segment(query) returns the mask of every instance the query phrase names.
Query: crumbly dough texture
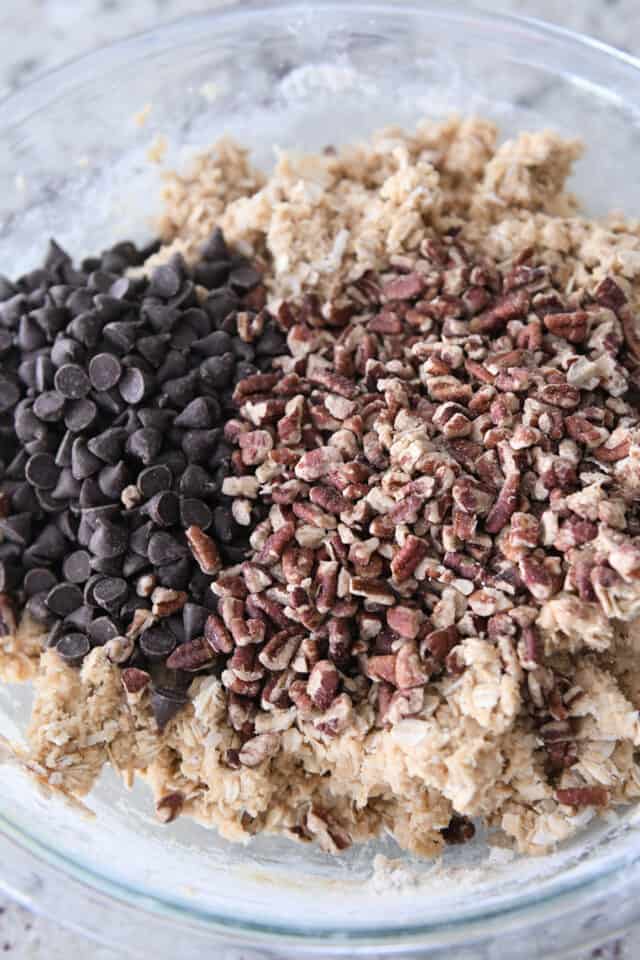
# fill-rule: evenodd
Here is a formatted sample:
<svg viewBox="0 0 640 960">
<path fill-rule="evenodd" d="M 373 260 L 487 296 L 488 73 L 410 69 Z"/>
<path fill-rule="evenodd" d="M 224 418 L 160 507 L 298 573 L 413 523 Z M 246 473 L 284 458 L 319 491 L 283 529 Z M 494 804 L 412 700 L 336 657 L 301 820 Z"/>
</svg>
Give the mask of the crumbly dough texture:
<svg viewBox="0 0 640 960">
<path fill-rule="evenodd" d="M 303 821 L 327 851 L 339 851 L 343 832 L 362 842 L 386 829 L 405 848 L 426 856 L 438 855 L 452 814 L 483 818 L 521 852 L 542 853 L 578 831 L 596 813 L 592 807 L 578 809 L 558 803 L 543 771 L 543 751 L 521 699 L 522 668 L 486 642 L 466 637 L 460 647 L 466 671 L 428 685 L 422 713 L 383 730 L 374 729 L 368 703 L 357 706 L 351 727 L 332 740 L 284 709 L 268 718 L 282 732 L 279 752 L 255 767 L 232 770 L 223 760 L 235 737 L 225 718 L 225 689 L 216 677 L 196 677 L 191 687 L 192 702 L 158 735 L 147 695 L 125 693 L 118 668 L 96 647 L 78 670 L 65 665 L 52 650 L 40 656 L 28 759 L 42 780 L 77 796 L 88 794 L 104 763 L 110 763 L 130 782 L 136 773 L 147 778 L 157 801 L 177 792 L 184 798 L 183 811 L 237 841 L 263 830 L 300 835 Z M 154 263 L 178 250 L 191 259 L 216 224 L 243 251 L 263 260 L 272 303 L 313 290 L 332 297 L 348 282 L 417 248 L 425 236 L 460 227 L 463 241 L 502 262 L 533 246 L 540 260 L 551 265 L 567 292 L 613 274 L 635 307 L 640 293 L 640 228 L 615 216 L 601 222 L 583 218 L 563 186 L 581 147 L 550 132 L 526 133 L 498 147 L 495 126 L 483 120 L 453 118 L 443 123 L 423 122 L 414 134 L 384 129 L 365 145 L 316 156 L 281 154 L 268 180 L 250 168 L 246 151 L 226 139 L 199 158 L 189 172 L 168 174 L 160 227 L 165 244 Z M 609 597 L 608 617 L 598 607 L 561 592 L 544 606 L 539 620 L 549 664 L 571 678 L 578 692 L 568 711 L 577 732 L 578 763 L 562 775 L 566 788 L 585 782 L 607 786 L 612 803 L 627 803 L 640 797 L 640 773 L 635 754 L 640 742 L 640 591 L 632 570 L 625 578 L 625 596 Z M 16 637 L 1 639 L 0 670 L 7 679 L 29 679 L 38 661 L 34 627 L 23 623 Z"/>
</svg>

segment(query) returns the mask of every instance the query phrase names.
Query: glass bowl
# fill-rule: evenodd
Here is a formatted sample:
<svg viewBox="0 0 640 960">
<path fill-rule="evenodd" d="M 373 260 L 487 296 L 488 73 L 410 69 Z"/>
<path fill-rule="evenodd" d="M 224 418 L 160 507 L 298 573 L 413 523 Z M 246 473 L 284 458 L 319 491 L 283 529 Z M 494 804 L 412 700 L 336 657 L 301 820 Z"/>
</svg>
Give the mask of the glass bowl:
<svg viewBox="0 0 640 960">
<path fill-rule="evenodd" d="M 494 117 L 504 134 L 549 126 L 584 139 L 589 148 L 577 167 L 573 186 L 594 215 L 619 207 L 632 216 L 640 214 L 640 166 L 632 162 L 639 144 L 640 63 L 598 43 L 540 23 L 419 2 L 335 2 L 246 4 L 178 22 L 94 53 L 37 82 L 0 104 L 0 265 L 7 275 L 34 266 L 52 234 L 78 256 L 125 238 L 148 239 L 159 204 L 160 170 L 146 159 L 151 140 L 161 135 L 169 142 L 166 164 L 183 164 L 188 153 L 227 132 L 250 146 L 258 163 L 269 166 L 274 146 L 316 149 L 361 137 L 389 122 L 411 127 L 418 118 L 457 111 Z M 5 764 L 0 785 L 0 884 L 18 900 L 98 939 L 142 955 L 190 960 L 213 948 L 220 957 L 375 955 L 485 957 L 544 957 L 566 954 L 628 928 L 640 917 L 640 827 L 634 810 L 602 818 L 586 833 L 551 856 L 526 860 L 486 846 L 481 839 L 447 852 L 442 863 L 419 862 L 401 853 L 388 839 L 355 848 L 340 860 L 269 836 L 235 847 L 204 828 L 182 819 L 168 827 L 153 821 L 151 800 L 141 785 L 129 794 L 107 773 L 89 798 L 94 820 L 39 795 L 18 768 Z M 17 740 L 29 714 L 29 689 L 6 686 L 0 690 L 0 731 Z M 146 125 L 136 124 L 134 114 L 151 104 Z M 372 867 L 377 855 L 392 859 L 386 871 Z"/>
</svg>

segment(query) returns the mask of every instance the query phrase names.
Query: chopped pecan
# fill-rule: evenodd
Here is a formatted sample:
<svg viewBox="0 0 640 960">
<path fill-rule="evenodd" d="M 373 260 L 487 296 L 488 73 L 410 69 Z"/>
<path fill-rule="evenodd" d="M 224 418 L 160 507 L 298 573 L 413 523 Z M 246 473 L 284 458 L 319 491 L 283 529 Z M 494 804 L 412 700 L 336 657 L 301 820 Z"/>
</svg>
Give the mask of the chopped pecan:
<svg viewBox="0 0 640 960">
<path fill-rule="evenodd" d="M 221 568 L 221 559 L 215 541 L 198 526 L 192 525 L 187 529 L 185 534 L 193 556 L 201 571 L 208 575 L 215 575 Z"/>
<path fill-rule="evenodd" d="M 258 656 L 261 663 L 270 670 L 281 671 L 286 669 L 295 655 L 303 637 L 296 628 L 292 627 L 280 631 L 271 638 L 260 652 Z"/>
<path fill-rule="evenodd" d="M 162 618 L 170 616 L 182 609 L 188 598 L 188 594 L 183 591 L 175 590 L 163 587 L 156 587 L 151 595 L 152 607 L 152 614 L 156 617 Z"/>
<path fill-rule="evenodd" d="M 164 823 L 172 823 L 180 814 L 184 805 L 184 797 L 181 792 L 175 791 L 164 796 L 156 803 L 156 814 L 158 819 Z"/>
<path fill-rule="evenodd" d="M 609 792 L 605 787 L 597 785 L 597 786 L 574 787 L 556 790 L 556 798 L 558 802 L 565 805 L 577 807 L 590 806 L 598 806 L 603 807 L 608 805 L 609 801 Z"/>
<path fill-rule="evenodd" d="M 204 634 L 204 638 L 214 652 L 224 654 L 231 653 L 234 646 L 233 640 L 223 621 L 215 614 L 211 613 L 208 617 L 205 623 Z"/>
<path fill-rule="evenodd" d="M 410 534 L 406 539 L 402 547 L 396 553 L 391 562 L 391 571 L 395 580 L 401 582 L 409 578 L 414 572 L 422 560 L 427 556 L 429 551 L 427 543 L 423 540 Z"/>
<path fill-rule="evenodd" d="M 179 645 L 167 659 L 166 666 L 170 669 L 190 671 L 197 671 L 212 663 L 214 659 L 214 653 L 209 643 L 202 637 L 198 637 Z"/>
<path fill-rule="evenodd" d="M 132 694 L 136 694 L 140 693 L 148 687 L 151 679 L 150 674 L 146 671 L 134 667 L 130 667 L 123 670 L 121 677 L 123 685 L 127 693 Z"/>
<path fill-rule="evenodd" d="M 327 660 L 320 660 L 312 668 L 307 685 L 307 692 L 315 706 L 322 710 L 327 710 L 331 705 L 337 694 L 340 682 L 340 676 L 334 664 Z"/>
</svg>

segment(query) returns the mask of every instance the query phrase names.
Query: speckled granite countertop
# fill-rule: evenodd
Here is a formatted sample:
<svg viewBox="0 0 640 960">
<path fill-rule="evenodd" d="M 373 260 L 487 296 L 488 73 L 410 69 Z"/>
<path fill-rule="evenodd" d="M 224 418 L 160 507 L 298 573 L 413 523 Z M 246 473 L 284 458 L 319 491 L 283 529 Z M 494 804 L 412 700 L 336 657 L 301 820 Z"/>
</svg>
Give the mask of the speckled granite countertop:
<svg viewBox="0 0 640 960">
<path fill-rule="evenodd" d="M 0 0 L 0 96 L 26 83 L 36 76 L 74 57 L 117 39 L 188 14 L 209 10 L 225 0 Z M 592 36 L 640 56 L 640 29 L 632 29 L 637 22 L 638 0 L 578 0 L 572 3 L 561 3 L 557 0 L 488 0 L 479 6 L 497 11 L 537 17 Z M 47 920 L 33 916 L 0 895 L 0 954 L 25 960 L 58 960 L 79 957 L 83 960 L 124 960 L 123 954 L 95 945 Z M 640 945 L 616 941 L 592 954 L 593 960 L 633 960 L 640 957 Z"/>
</svg>

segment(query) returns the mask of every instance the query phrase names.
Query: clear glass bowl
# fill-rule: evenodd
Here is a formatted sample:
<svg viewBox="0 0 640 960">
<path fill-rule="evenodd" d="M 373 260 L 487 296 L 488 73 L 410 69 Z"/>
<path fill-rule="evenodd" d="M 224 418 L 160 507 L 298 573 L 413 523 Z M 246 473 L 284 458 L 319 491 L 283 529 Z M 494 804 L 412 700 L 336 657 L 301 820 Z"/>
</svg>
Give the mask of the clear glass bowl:
<svg viewBox="0 0 640 960">
<path fill-rule="evenodd" d="M 274 146 L 314 149 L 364 136 L 379 126 L 395 122 L 408 126 L 424 115 L 441 116 L 456 110 L 494 117 L 504 134 L 549 126 L 583 138 L 590 148 L 576 170 L 574 186 L 593 214 L 620 207 L 631 215 L 640 215 L 640 166 L 633 161 L 639 141 L 640 63 L 597 43 L 539 23 L 418 3 L 333 2 L 244 5 L 176 23 L 97 52 L 39 81 L 0 105 L 0 265 L 7 274 L 35 265 L 51 234 L 79 255 L 127 237 L 148 238 L 158 204 L 159 171 L 145 157 L 151 138 L 163 134 L 170 145 L 166 163 L 182 164 L 189 152 L 228 131 L 254 149 L 257 161 L 268 167 Z M 144 955 L 190 960 L 213 948 L 217 957 L 374 955 L 485 957 L 547 957 L 597 943 L 640 918 L 640 828 L 633 810 L 601 820 L 588 833 L 550 857 L 528 860 L 491 853 L 481 841 L 447 852 L 443 864 L 416 863 L 387 841 L 356 848 L 341 860 L 273 838 L 259 838 L 246 847 L 231 846 L 211 831 L 182 820 L 168 827 L 157 824 L 143 786 L 127 795 L 112 775 L 104 775 L 89 801 L 98 817 L 84 820 L 63 804 L 42 799 L 18 769 L 5 765 L 0 786 L 0 883 L 21 901 L 95 937 Z M 0 730 L 17 739 L 28 715 L 30 695 L 25 687 L 0 690 Z M 371 882 L 373 857 L 381 853 L 403 861 L 405 882 Z M 148 103 L 153 106 L 144 128 L 132 119 Z"/>
</svg>

